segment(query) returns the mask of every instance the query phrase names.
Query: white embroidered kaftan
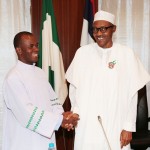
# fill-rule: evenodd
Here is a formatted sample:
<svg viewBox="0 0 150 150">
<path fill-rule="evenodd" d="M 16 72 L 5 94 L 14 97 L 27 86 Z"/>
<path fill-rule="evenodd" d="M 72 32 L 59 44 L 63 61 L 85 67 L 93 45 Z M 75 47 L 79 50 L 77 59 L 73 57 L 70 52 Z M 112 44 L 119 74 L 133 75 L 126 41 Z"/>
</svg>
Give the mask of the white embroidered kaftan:
<svg viewBox="0 0 150 150">
<path fill-rule="evenodd" d="M 96 43 L 94 43 L 82 47 L 78 49 L 73 60 L 66 73 L 66 77 L 70 85 L 70 97 L 73 111 L 79 114 L 80 118 L 78 125 L 76 129 L 75 138 L 74 150 L 108 150 L 108 145 L 104 136 L 102 128 L 98 120 L 98 116 L 100 116 L 102 120 L 102 123 L 111 147 L 111 150 L 121 150 L 120 145 L 120 134 L 123 129 L 129 131 L 135 131 L 136 114 L 137 106 L 137 99 L 135 99 L 137 95 L 137 91 L 145 85 L 149 80 L 150 82 L 150 77 L 143 67 L 141 63 L 137 57 L 132 50 L 126 47 L 119 44 L 114 43 L 111 48 L 103 49 L 99 47 Z M 122 149 L 123 150 L 130 150 L 130 144 Z"/>
<path fill-rule="evenodd" d="M 5 103 L 4 123 L 3 144 L 3 150 L 48 150 L 48 145 L 51 141 L 55 143 L 55 135 L 54 131 L 58 129 L 61 123 L 63 117 L 62 116 L 63 109 L 58 100 L 57 97 L 47 79 L 43 71 L 39 68 L 33 65 L 28 65 L 18 61 L 17 65 L 9 72 L 5 80 L 3 88 L 3 92 Z"/>
</svg>

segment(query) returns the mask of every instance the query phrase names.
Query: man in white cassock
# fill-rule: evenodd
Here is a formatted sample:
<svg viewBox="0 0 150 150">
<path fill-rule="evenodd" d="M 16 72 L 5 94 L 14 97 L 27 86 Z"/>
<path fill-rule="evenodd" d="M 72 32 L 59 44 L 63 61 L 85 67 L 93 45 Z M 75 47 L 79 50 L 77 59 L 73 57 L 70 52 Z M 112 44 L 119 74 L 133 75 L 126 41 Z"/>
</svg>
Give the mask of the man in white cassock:
<svg viewBox="0 0 150 150">
<path fill-rule="evenodd" d="M 134 132 L 136 128 L 137 96 L 137 91 L 150 81 L 150 76 L 145 70 L 139 59 L 136 55 L 131 49 L 127 47 L 113 42 L 112 37 L 116 29 L 115 18 L 113 14 L 104 11 L 100 11 L 95 14 L 94 18 L 93 27 L 93 35 L 96 42 L 79 48 L 76 53 L 73 60 L 66 73 L 66 78 L 70 84 L 70 91 L 69 93 L 72 106 L 72 111 L 80 116 L 80 121 L 79 121 L 75 131 L 75 139 L 74 150 L 122 150 L 127 150 L 131 149 L 129 144 L 132 138 L 132 132 Z M 101 124 L 98 120 L 98 115 L 101 119 Z"/>
<path fill-rule="evenodd" d="M 34 65 L 38 60 L 38 43 L 36 39 L 32 33 L 26 32 L 20 32 L 15 36 L 14 41 L 14 46 L 16 50 L 18 57 L 18 61 L 16 65 L 9 71 L 4 82 L 3 91 L 5 105 L 4 106 L 4 124 L 3 141 L 2 150 L 48 150 L 48 145 L 52 142 L 56 147 L 55 136 L 55 132 L 61 126 L 69 130 L 77 124 L 78 117 L 72 117 L 71 111 L 64 113 L 62 106 L 59 101 L 59 99 L 55 93 L 50 85 L 44 72 L 39 68 Z"/>
</svg>

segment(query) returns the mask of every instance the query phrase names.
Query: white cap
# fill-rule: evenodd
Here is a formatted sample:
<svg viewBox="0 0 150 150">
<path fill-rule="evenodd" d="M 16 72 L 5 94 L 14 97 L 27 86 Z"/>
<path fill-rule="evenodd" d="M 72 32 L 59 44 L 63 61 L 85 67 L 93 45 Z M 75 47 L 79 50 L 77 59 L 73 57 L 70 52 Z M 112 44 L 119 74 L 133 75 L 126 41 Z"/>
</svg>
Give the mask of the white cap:
<svg viewBox="0 0 150 150">
<path fill-rule="evenodd" d="M 100 10 L 100 12 L 99 10 L 96 14 L 95 12 L 94 18 L 94 22 L 100 20 L 104 20 L 109 22 L 113 24 L 115 24 L 115 16 L 112 14 L 105 11 Z"/>
</svg>

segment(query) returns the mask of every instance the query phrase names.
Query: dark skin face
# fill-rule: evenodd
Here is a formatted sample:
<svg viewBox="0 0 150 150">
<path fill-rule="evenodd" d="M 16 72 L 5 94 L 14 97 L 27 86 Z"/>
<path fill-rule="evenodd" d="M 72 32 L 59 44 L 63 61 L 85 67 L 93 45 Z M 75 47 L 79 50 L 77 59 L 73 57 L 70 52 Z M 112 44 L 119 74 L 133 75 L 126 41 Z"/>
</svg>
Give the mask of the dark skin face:
<svg viewBox="0 0 150 150">
<path fill-rule="evenodd" d="M 112 47 L 113 44 L 112 39 L 113 34 L 116 30 L 116 26 L 114 24 L 113 27 L 107 29 L 105 33 L 103 33 L 100 31 L 96 32 L 98 33 L 93 33 L 94 38 L 96 42 L 100 47 L 104 48 L 108 48 Z M 96 21 L 93 23 L 93 27 L 99 28 L 104 26 L 105 27 L 112 26 L 112 24 L 110 22 L 102 20 L 98 20 L 100 21 Z"/>
<path fill-rule="evenodd" d="M 32 65 L 32 64 L 37 62 L 38 60 L 38 43 L 36 39 L 33 35 L 23 35 L 21 39 L 21 41 L 20 46 L 16 48 L 16 50 L 18 57 L 19 60 L 27 64 Z"/>
</svg>

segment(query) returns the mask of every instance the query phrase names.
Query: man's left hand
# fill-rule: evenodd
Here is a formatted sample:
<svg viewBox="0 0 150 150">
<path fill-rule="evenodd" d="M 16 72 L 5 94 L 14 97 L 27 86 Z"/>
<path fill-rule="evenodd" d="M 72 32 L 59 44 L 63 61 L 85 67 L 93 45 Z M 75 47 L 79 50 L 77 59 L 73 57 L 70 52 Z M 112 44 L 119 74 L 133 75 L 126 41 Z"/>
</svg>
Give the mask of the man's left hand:
<svg viewBox="0 0 150 150">
<path fill-rule="evenodd" d="M 126 131 L 127 130 L 122 130 L 120 138 L 121 147 L 122 149 L 124 145 L 125 146 L 129 144 L 131 142 L 132 138 L 132 132 Z"/>
</svg>

